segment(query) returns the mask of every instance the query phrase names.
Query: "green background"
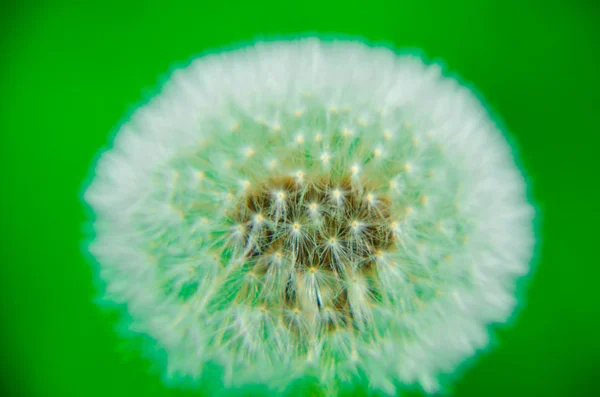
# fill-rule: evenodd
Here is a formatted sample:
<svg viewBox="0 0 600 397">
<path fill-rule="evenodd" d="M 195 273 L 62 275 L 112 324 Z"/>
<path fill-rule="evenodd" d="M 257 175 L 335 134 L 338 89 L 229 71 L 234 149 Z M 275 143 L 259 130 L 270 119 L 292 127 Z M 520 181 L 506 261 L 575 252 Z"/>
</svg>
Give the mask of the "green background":
<svg viewBox="0 0 600 397">
<path fill-rule="evenodd" d="M 167 389 L 149 369 L 149 362 L 134 352 L 123 351 L 114 329 L 118 316 L 98 310 L 91 301 L 95 294 L 92 271 L 82 254 L 83 226 L 86 216 L 78 195 L 93 159 L 123 117 L 153 89 L 175 60 L 180 62 L 204 50 L 263 35 L 312 31 L 360 35 L 368 39 L 423 49 L 428 57 L 444 59 L 448 67 L 476 86 L 503 121 L 521 152 L 522 164 L 531 177 L 531 193 L 538 206 L 541 220 L 537 269 L 525 296 L 526 304 L 512 325 L 498 330 L 498 347 L 481 355 L 454 386 L 455 396 L 599 396 L 600 339 L 597 332 L 600 319 L 599 276 L 600 218 L 598 147 L 600 130 L 599 89 L 599 7 L 594 1 L 424 1 L 412 2 L 371 0 L 362 2 L 291 1 L 232 3 L 227 1 L 161 2 L 22 2 L 2 5 L 0 36 L 0 249 L 1 359 L 3 386 L 17 396 L 151 396 L 192 395 Z"/>
</svg>

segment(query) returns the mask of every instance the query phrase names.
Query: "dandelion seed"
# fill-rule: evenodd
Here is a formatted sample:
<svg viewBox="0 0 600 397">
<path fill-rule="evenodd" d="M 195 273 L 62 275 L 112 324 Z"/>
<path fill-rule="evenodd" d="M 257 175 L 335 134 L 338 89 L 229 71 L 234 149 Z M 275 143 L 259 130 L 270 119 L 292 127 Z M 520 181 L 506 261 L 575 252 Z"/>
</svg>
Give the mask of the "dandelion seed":
<svg viewBox="0 0 600 397">
<path fill-rule="evenodd" d="M 330 161 L 330 154 L 326 151 L 320 155 L 320 159 L 323 165 L 325 166 L 329 165 Z"/>
<path fill-rule="evenodd" d="M 353 42 L 306 39 L 261 44 L 197 61 L 177 73 L 177 86 L 167 82 L 164 92 L 138 110 L 116 135 L 114 148 L 101 155 L 84 199 L 95 212 L 95 238 L 88 249 L 101 266 L 107 301 L 127 304 L 131 328 L 149 336 L 166 356 L 168 378 L 202 382 L 206 367 L 216 365 L 223 369 L 225 388 L 261 383 L 275 395 L 310 373 L 317 373 L 323 390 L 333 395 L 345 384 L 367 378 L 372 389 L 393 395 L 397 386 L 416 384 L 429 394 L 440 390 L 440 379 L 488 344 L 488 324 L 505 321 L 513 310 L 515 280 L 528 271 L 534 245 L 533 210 L 527 200 L 524 180 L 502 135 L 473 94 L 422 60 Z M 178 89 L 183 83 L 198 94 L 192 99 Z"/>
</svg>

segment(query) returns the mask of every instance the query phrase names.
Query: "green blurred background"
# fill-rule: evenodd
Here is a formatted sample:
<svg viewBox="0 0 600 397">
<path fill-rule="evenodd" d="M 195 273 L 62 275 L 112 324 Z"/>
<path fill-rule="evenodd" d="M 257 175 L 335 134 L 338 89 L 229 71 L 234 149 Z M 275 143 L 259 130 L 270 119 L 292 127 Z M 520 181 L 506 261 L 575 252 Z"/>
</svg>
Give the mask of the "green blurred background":
<svg viewBox="0 0 600 397">
<path fill-rule="evenodd" d="M 157 376 L 148 371 L 150 363 L 132 351 L 123 352 L 114 328 L 118 316 L 98 310 L 91 301 L 95 295 L 92 270 L 80 252 L 85 214 L 78 195 L 96 152 L 108 142 L 109 134 L 142 97 L 152 91 L 174 61 L 182 61 L 199 52 L 262 35 L 311 31 L 360 35 L 368 39 L 423 49 L 428 57 L 444 59 L 450 69 L 475 85 L 501 117 L 521 151 L 522 164 L 531 176 L 531 191 L 542 217 L 537 270 L 526 293 L 526 304 L 512 326 L 498 329 L 499 347 L 483 354 L 454 386 L 455 396 L 600 396 L 600 339 L 597 332 L 600 319 L 600 249 L 598 139 L 600 132 L 599 69 L 600 8 L 595 1 L 393 1 L 331 2 L 324 0 L 232 3 L 228 1 L 160 2 L 122 2 L 47 1 L 3 3 L 0 24 L 0 255 L 1 351 L 2 383 L 12 396 L 152 396 L 193 395 L 164 388 Z"/>
</svg>

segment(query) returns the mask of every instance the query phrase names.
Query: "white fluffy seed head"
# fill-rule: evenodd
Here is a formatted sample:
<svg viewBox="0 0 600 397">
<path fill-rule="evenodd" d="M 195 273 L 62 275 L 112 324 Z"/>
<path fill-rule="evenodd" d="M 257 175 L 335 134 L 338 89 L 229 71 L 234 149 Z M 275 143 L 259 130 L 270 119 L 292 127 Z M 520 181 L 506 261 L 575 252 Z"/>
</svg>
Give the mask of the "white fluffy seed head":
<svg viewBox="0 0 600 397">
<path fill-rule="evenodd" d="M 313 38 L 288 42 L 260 43 L 246 49 L 203 58 L 176 72 L 158 96 L 136 112 L 115 137 L 114 148 L 102 155 L 85 198 L 96 213 L 95 238 L 89 249 L 101 265 L 109 300 L 128 304 L 133 328 L 150 335 L 167 354 L 170 374 L 199 380 L 207 363 L 221 364 L 227 384 L 263 383 L 274 390 L 282 390 L 294 380 L 316 371 L 325 390 L 335 390 L 340 384 L 356 380 L 351 374 L 365 373 L 372 388 L 393 394 L 396 385 L 417 383 L 429 393 L 438 390 L 438 378 L 487 344 L 487 324 L 506 320 L 512 310 L 515 279 L 527 271 L 533 245 L 532 210 L 526 199 L 523 179 L 513 162 L 510 149 L 474 95 L 455 81 L 444 77 L 437 65 L 425 66 L 420 59 L 353 42 L 324 42 Z"/>
</svg>

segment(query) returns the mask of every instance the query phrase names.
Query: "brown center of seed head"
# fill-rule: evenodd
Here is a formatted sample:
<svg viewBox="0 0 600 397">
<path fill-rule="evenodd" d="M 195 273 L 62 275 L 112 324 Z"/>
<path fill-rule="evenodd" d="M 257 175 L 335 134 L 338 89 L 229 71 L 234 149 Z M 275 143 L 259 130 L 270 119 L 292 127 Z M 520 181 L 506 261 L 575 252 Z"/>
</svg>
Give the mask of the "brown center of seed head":
<svg viewBox="0 0 600 397">
<path fill-rule="evenodd" d="M 389 200 L 384 197 L 375 199 L 365 180 L 358 188 L 348 175 L 337 180 L 326 178 L 299 181 L 291 177 L 272 178 L 261 184 L 249 188 L 230 213 L 229 220 L 233 225 L 242 225 L 244 230 L 242 243 L 245 266 L 262 279 L 259 288 L 272 290 L 259 293 L 264 306 L 292 330 L 298 327 L 297 317 L 299 313 L 304 316 L 303 323 L 307 325 L 312 324 L 326 331 L 353 328 L 361 328 L 355 310 L 352 300 L 357 298 L 348 292 L 348 284 L 360 280 L 364 286 L 360 304 L 376 302 L 380 296 L 375 267 L 377 258 L 394 244 Z M 286 313 L 291 313 L 296 320 L 286 320 Z"/>
</svg>

